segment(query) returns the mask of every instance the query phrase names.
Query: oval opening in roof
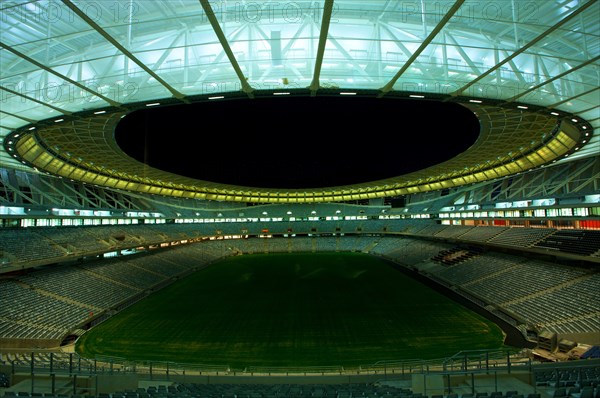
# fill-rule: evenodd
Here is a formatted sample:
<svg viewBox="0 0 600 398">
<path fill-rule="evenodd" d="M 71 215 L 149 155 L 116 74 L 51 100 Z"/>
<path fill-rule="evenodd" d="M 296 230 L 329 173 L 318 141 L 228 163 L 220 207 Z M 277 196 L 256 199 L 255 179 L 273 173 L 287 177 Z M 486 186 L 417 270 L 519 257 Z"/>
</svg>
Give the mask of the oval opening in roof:
<svg viewBox="0 0 600 398">
<path fill-rule="evenodd" d="M 476 141 L 480 129 L 478 119 L 469 109 L 457 103 L 423 100 L 362 98 L 358 97 L 318 97 L 276 96 L 269 98 L 223 100 L 171 106 L 149 108 L 133 112 L 121 120 L 115 132 L 115 139 L 122 150 L 130 156 L 152 167 L 180 175 L 207 181 L 240 186 L 282 189 L 320 188 L 363 183 L 389 178 L 420 170 L 450 159 L 463 152 Z"/>
</svg>

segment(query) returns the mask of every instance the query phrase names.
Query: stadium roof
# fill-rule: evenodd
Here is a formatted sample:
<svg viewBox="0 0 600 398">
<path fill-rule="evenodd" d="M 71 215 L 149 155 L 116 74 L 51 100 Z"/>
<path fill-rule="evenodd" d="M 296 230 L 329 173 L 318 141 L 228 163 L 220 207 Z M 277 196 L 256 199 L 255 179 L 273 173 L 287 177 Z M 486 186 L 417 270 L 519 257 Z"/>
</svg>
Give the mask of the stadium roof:
<svg viewBox="0 0 600 398">
<path fill-rule="evenodd" d="M 148 1 L 108 0 L 78 2 L 66 1 L 14 1 L 1 3 L 0 86 L 0 134 L 5 150 L 0 155 L 2 166 L 40 170 L 105 186 L 186 197 L 247 201 L 325 201 L 389 196 L 451 187 L 496 178 L 558 161 L 596 155 L 600 150 L 598 131 L 600 120 L 600 1 L 518 0 L 493 2 L 464 0 L 442 2 L 354 0 L 236 2 L 197 0 Z M 159 105 L 275 95 L 354 95 L 391 98 L 433 99 L 458 102 L 473 109 L 482 120 L 482 137 L 474 147 L 446 165 L 401 178 L 316 192 L 277 192 L 207 183 L 144 168 L 119 153 L 111 134 L 120 117 L 136 109 Z M 553 128 L 560 121 L 569 125 Z"/>
</svg>

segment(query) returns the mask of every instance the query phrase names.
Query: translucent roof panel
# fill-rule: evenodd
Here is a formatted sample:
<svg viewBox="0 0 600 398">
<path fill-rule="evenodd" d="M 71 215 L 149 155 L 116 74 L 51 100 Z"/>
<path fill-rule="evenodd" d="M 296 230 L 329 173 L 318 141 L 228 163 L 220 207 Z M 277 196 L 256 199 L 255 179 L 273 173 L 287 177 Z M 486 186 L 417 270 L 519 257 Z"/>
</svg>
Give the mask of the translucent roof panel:
<svg viewBox="0 0 600 398">
<path fill-rule="evenodd" d="M 379 90 L 382 96 L 393 90 L 467 96 L 525 103 L 562 110 L 587 118 L 596 130 L 600 101 L 600 23 L 600 2 L 593 0 L 527 0 L 493 1 L 468 0 L 455 2 L 363 0 L 234 2 L 195 0 L 148 1 L 104 0 L 90 2 L 40 0 L 0 2 L 0 92 L 3 97 L 0 112 L 0 138 L 6 136 L 10 130 L 42 120 L 80 111 L 168 99 L 186 102 L 186 98 L 215 93 L 252 94 L 252 90 L 278 90 L 286 88 L 310 88 L 314 93 L 327 88 Z"/>
<path fill-rule="evenodd" d="M 135 81 L 141 91 L 148 90 L 146 86 L 168 85 L 171 89 L 181 93 L 196 94 L 201 91 L 204 85 L 211 82 L 239 81 L 235 74 L 219 40 L 212 27 L 205 11 L 198 0 L 186 0 L 182 1 L 156 2 L 138 2 L 131 8 L 121 8 L 117 18 L 105 18 L 98 24 L 110 37 L 119 38 L 121 44 L 131 56 L 128 58 L 138 60 L 166 83 L 162 83 L 155 76 Z M 233 36 L 228 39 L 232 41 L 239 39 L 239 34 L 232 32 Z M 222 12 L 216 9 L 217 15 L 222 16 Z M 115 5 L 109 5 L 109 9 L 114 9 Z"/>
<path fill-rule="evenodd" d="M 262 26 L 251 23 L 240 24 L 244 38 L 232 44 L 232 49 L 240 63 L 241 68 L 253 88 L 258 89 L 276 89 L 286 86 L 292 88 L 303 88 L 309 86 L 312 78 L 314 66 L 314 59 L 319 37 L 318 25 L 309 17 L 302 18 L 298 17 L 293 19 L 294 23 L 281 19 Z"/>
</svg>

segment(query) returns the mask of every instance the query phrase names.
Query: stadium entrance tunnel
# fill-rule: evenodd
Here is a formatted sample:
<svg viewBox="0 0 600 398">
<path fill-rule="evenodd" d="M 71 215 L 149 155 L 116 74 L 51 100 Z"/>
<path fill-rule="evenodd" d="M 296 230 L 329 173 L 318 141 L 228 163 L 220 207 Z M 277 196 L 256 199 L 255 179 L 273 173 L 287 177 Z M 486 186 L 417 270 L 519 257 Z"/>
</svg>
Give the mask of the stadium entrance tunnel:
<svg viewBox="0 0 600 398">
<path fill-rule="evenodd" d="M 428 100 L 341 96 L 273 96 L 267 98 L 239 99 L 155 107 L 134 111 L 121 120 L 115 131 L 116 142 L 125 153 L 149 166 L 180 175 L 211 182 L 251 187 L 288 189 L 333 187 L 381 180 L 420 170 L 448 160 L 465 151 L 478 139 L 480 128 L 479 121 L 472 111 L 457 103 Z"/>
</svg>

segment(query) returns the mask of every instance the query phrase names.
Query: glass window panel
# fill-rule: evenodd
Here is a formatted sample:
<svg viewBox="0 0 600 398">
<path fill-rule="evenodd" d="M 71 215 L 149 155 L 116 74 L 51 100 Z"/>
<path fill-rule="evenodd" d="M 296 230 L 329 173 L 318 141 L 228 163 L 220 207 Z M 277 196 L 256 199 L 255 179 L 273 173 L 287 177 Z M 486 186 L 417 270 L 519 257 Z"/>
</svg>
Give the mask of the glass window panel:
<svg viewBox="0 0 600 398">
<path fill-rule="evenodd" d="M 71 34 L 78 33 L 80 38 L 87 31 L 91 30 L 88 24 L 75 15 L 67 6 L 60 2 L 49 0 L 40 0 L 36 1 L 22 2 L 12 7 L 5 7 L 0 11 L 3 24 L 6 24 L 7 29 L 3 29 L 3 42 L 10 44 L 16 44 L 24 42 L 44 42 L 48 40 L 48 35 L 55 36 L 67 36 Z M 93 9 L 94 5 L 83 3 L 84 11 L 94 20 Z"/>
<path fill-rule="evenodd" d="M 53 157 L 47 153 L 44 153 L 35 159 L 35 163 L 36 167 L 42 168 L 45 169 L 46 165 L 53 160 Z"/>
<path fill-rule="evenodd" d="M 565 153 L 567 150 L 567 148 L 557 140 L 556 139 L 551 141 L 550 141 L 547 146 L 553 152 L 558 155 Z"/>
<path fill-rule="evenodd" d="M 46 171 L 47 171 L 51 173 L 57 173 L 60 168 L 65 163 L 60 160 L 56 158 L 52 158 L 52 160 L 44 167 Z"/>
<path fill-rule="evenodd" d="M 37 163 L 36 159 L 45 152 L 41 146 L 34 145 L 26 149 L 24 148 L 19 148 L 22 157 L 27 160 L 32 162 L 33 163 Z"/>
<path fill-rule="evenodd" d="M 71 175 L 75 169 L 75 166 L 63 162 L 63 163 L 59 170 L 58 169 L 58 174 L 67 177 Z"/>
<path fill-rule="evenodd" d="M 545 148 L 542 148 L 537 151 L 537 155 L 543 159 L 547 161 L 551 160 L 554 156 L 554 155 L 548 148 L 544 147 Z"/>
<path fill-rule="evenodd" d="M 572 147 L 575 143 L 575 140 L 574 140 L 568 135 L 562 131 L 556 136 L 556 139 L 561 142 L 564 146 L 568 147 Z"/>
<path fill-rule="evenodd" d="M 506 164 L 504 167 L 512 173 L 515 173 L 523 170 L 516 162 L 513 162 Z"/>
<path fill-rule="evenodd" d="M 517 159 L 515 162 L 521 170 L 526 170 L 534 166 L 533 165 L 527 158 L 519 158 L 521 159 Z"/>
<path fill-rule="evenodd" d="M 574 96 L 578 96 L 581 92 L 587 92 L 597 88 L 600 81 L 597 77 L 589 76 L 589 69 L 598 68 L 594 66 L 590 65 L 565 76 L 563 78 L 550 82 L 539 87 L 539 88 L 520 97 L 519 100 L 527 103 L 545 105 L 561 102 L 569 103 L 572 109 L 573 103 L 568 99 Z M 585 106 L 585 100 L 591 98 L 584 96 L 577 99 L 580 102 L 579 109 L 597 105 L 597 99 L 598 95 L 596 93 L 596 102 L 592 102 Z"/>
<path fill-rule="evenodd" d="M 35 139 L 30 134 L 29 136 L 23 139 L 19 140 L 18 144 L 16 145 L 18 151 L 22 151 L 24 152 L 33 147 L 37 145 Z"/>
<path fill-rule="evenodd" d="M 578 87 L 578 91 L 571 94 L 571 96 L 576 96 L 576 98 L 565 98 L 562 103 L 557 106 L 557 109 L 572 113 L 577 113 L 578 110 L 587 109 L 593 109 L 593 112 L 596 112 L 595 117 L 592 117 L 580 115 L 588 120 L 591 120 L 600 117 L 600 107 L 598 106 L 600 95 L 600 82 L 599 78 L 592 78 L 586 81 Z M 579 94 L 587 91 L 586 88 L 593 89 L 587 94 L 579 96 Z"/>
<path fill-rule="evenodd" d="M 543 158 L 537 153 L 533 153 L 529 155 L 528 154 L 527 159 L 535 166 L 543 164 L 545 162 Z"/>
</svg>

